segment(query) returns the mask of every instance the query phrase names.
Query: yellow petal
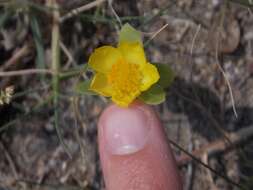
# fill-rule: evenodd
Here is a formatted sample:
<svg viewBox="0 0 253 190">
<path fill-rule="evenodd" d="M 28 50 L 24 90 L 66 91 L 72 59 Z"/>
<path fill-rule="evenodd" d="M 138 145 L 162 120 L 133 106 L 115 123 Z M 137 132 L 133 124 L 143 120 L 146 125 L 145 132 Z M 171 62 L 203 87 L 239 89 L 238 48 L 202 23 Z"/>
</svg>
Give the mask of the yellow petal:
<svg viewBox="0 0 253 190">
<path fill-rule="evenodd" d="M 109 84 L 108 83 L 106 75 L 105 75 L 101 73 L 96 73 L 92 81 L 90 86 L 90 90 L 91 90 L 103 96 L 109 97 L 110 95 L 111 97 L 111 88 Z"/>
<path fill-rule="evenodd" d="M 114 97 L 112 97 L 112 101 L 116 104 L 121 107 L 126 107 L 133 101 L 126 101 L 122 99 L 118 99 Z"/>
<path fill-rule="evenodd" d="M 146 62 L 145 67 L 143 67 L 141 71 L 142 73 L 143 78 L 142 79 L 141 88 L 140 86 L 141 91 L 145 91 L 146 90 L 159 80 L 160 76 L 159 77 L 159 73 L 156 67 L 153 65 L 149 63 L 147 63 Z"/>
<path fill-rule="evenodd" d="M 102 46 L 102 47 L 95 49 L 95 50 L 91 55 L 89 59 L 88 63 L 95 71 L 103 73 L 108 73 L 110 70 L 113 64 L 117 63 L 118 62 L 123 59 L 121 54 L 119 50 L 118 49 L 111 46 Z"/>
<path fill-rule="evenodd" d="M 146 59 L 144 50 L 142 44 L 138 42 L 121 42 L 118 47 L 123 56 L 125 61 L 132 64 L 137 64 L 141 67 L 146 63 Z"/>
<path fill-rule="evenodd" d="M 137 91 L 129 94 L 125 94 L 122 96 L 117 96 L 117 93 L 115 96 L 113 93 L 112 100 L 113 102 L 122 107 L 126 107 L 133 102 L 136 98 L 137 97 L 139 96 L 141 92 L 139 91 Z"/>
</svg>

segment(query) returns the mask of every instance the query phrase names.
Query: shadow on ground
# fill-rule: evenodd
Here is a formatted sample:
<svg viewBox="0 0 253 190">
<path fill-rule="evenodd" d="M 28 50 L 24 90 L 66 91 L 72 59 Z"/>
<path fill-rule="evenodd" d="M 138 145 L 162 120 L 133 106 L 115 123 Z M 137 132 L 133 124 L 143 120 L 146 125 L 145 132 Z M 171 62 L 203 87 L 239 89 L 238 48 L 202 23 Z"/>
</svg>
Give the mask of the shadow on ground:
<svg viewBox="0 0 253 190">
<path fill-rule="evenodd" d="M 168 91 L 167 106 L 170 111 L 174 113 L 182 113 L 186 115 L 191 125 L 193 131 L 199 134 L 203 137 L 209 141 L 212 141 L 219 138 L 223 136 L 221 131 L 228 132 L 235 132 L 241 128 L 253 126 L 253 109 L 249 107 L 237 107 L 238 118 L 236 118 L 233 111 L 233 108 L 225 108 L 220 100 L 216 94 L 209 89 L 201 86 L 199 84 L 187 82 L 177 77 L 173 84 Z M 238 161 L 239 167 L 241 174 L 241 182 L 246 183 L 245 177 L 247 176 L 252 178 L 253 174 L 252 159 L 253 161 L 253 137 L 245 143 L 239 147 L 239 150 L 243 150 L 243 154 L 241 154 L 241 151 L 237 151 L 239 159 Z M 248 184 L 249 187 L 252 187 L 252 184 Z"/>
</svg>

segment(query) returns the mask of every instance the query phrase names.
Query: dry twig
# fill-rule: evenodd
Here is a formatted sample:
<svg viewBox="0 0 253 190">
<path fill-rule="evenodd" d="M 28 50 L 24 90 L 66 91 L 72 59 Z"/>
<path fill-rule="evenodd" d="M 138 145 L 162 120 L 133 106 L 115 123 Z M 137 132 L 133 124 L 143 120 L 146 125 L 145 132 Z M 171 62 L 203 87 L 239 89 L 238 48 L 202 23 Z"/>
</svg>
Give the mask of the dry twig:
<svg viewBox="0 0 253 190">
<path fill-rule="evenodd" d="M 2 142 L 0 140 L 0 146 L 3 151 L 8 162 L 15 178 L 16 181 L 17 179 L 18 181 L 19 177 L 16 166 L 11 156 Z"/>
<path fill-rule="evenodd" d="M 0 69 L 0 71 L 3 71 L 7 69 L 11 66 L 19 62 L 19 60 L 20 60 L 24 57 L 28 55 L 30 52 L 30 48 L 29 44 L 26 44 L 16 52 L 15 53 L 9 60 L 5 63 L 4 64 Z"/>
<path fill-rule="evenodd" d="M 230 142 L 231 143 L 228 143 L 223 139 L 218 140 L 211 143 L 205 146 L 204 146 L 200 149 L 193 151 L 191 154 L 198 158 L 202 156 L 203 154 L 207 154 L 209 156 L 219 152 L 222 152 L 230 148 L 234 147 L 234 146 L 243 142 L 247 140 L 251 137 L 253 136 L 253 126 L 249 126 L 251 127 L 241 129 L 237 132 L 228 134 L 227 137 L 229 138 Z M 177 160 L 179 164 L 179 165 L 183 165 L 193 160 L 192 159 L 190 156 L 186 155 L 181 155 Z"/>
<path fill-rule="evenodd" d="M 218 189 L 214 182 L 214 179 L 213 179 L 211 171 L 207 168 L 204 168 L 206 173 L 206 175 L 205 175 L 207 179 L 208 183 L 209 181 L 210 187 L 211 189 L 214 190 L 218 190 Z M 208 154 L 206 153 L 204 153 L 201 158 L 202 162 L 206 164 L 207 166 L 208 164 Z"/>
</svg>

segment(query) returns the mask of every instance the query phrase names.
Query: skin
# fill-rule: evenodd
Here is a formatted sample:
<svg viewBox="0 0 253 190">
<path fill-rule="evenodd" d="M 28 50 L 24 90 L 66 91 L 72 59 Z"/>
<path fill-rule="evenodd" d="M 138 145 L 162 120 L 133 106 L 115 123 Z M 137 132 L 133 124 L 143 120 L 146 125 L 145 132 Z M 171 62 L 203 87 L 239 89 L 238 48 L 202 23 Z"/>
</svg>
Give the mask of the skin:
<svg viewBox="0 0 253 190">
<path fill-rule="evenodd" d="M 182 190 L 182 185 L 179 174 L 173 154 L 170 147 L 167 142 L 164 130 L 158 117 L 151 107 L 140 103 L 136 103 L 130 107 L 132 108 L 120 108 L 114 105 L 112 105 L 105 109 L 100 118 L 98 124 L 98 131 L 99 151 L 103 173 L 107 190 Z M 130 117 L 125 120 L 133 123 L 131 112 L 134 112 L 136 109 L 141 110 L 148 116 L 149 131 L 144 146 L 134 153 L 114 154 L 111 151 L 107 141 L 106 130 L 107 125 L 111 125 L 109 121 L 120 119 L 122 113 L 126 117 Z M 124 114 L 126 112 L 122 109 L 129 109 L 129 114 Z M 134 116 L 138 117 L 139 112 L 135 112 Z"/>
</svg>

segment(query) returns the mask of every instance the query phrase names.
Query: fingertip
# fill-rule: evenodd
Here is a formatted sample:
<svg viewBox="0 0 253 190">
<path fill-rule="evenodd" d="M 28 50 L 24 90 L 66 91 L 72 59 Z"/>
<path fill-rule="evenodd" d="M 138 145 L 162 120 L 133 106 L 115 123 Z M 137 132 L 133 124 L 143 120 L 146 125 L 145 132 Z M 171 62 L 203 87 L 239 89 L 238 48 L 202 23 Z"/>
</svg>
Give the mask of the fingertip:
<svg viewBox="0 0 253 190">
<path fill-rule="evenodd" d="M 99 120 L 98 127 L 99 149 L 101 162 L 107 190 L 122 189 L 136 189 L 141 190 L 148 186 L 150 189 L 169 190 L 167 189 L 179 190 L 181 185 L 174 158 L 170 149 L 167 143 L 165 135 L 160 122 L 157 116 L 151 107 L 140 103 L 136 103 L 127 108 L 121 108 L 115 105 L 110 105 L 102 114 Z"/>
<path fill-rule="evenodd" d="M 135 103 L 127 108 L 121 108 L 115 105 L 109 106 L 105 111 L 101 117 L 99 124 L 99 131 L 102 132 L 102 138 L 104 138 L 106 145 L 105 147 L 107 151 L 114 155 L 120 155 L 131 154 L 136 152 L 142 149 L 145 145 L 149 135 L 151 129 L 149 123 L 152 118 L 150 113 L 151 109 L 148 106 Z"/>
</svg>

